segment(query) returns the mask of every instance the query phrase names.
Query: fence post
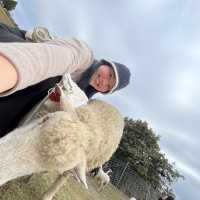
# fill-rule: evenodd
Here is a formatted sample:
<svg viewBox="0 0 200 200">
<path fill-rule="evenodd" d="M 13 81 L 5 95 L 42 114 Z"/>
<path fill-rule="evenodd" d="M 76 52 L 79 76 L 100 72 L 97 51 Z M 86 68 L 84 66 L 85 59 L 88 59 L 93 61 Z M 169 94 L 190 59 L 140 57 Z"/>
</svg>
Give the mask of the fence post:
<svg viewBox="0 0 200 200">
<path fill-rule="evenodd" d="M 124 173 L 128 166 L 129 162 L 127 162 L 125 166 L 123 172 L 122 170 L 122 174 L 121 174 L 117 184 L 117 187 L 119 187 L 119 184 L 122 178 Z"/>
</svg>

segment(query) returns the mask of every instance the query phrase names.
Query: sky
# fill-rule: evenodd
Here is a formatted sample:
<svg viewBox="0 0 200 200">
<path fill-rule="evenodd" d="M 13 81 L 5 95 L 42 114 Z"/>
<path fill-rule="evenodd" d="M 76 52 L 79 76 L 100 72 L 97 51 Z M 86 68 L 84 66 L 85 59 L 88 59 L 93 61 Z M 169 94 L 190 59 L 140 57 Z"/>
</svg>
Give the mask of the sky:
<svg viewBox="0 0 200 200">
<path fill-rule="evenodd" d="M 31 30 L 36 26 L 46 26 L 52 34 L 65 38 L 74 37 L 81 39 L 88 43 L 94 53 L 96 59 L 110 59 L 127 65 L 131 71 L 132 75 L 131 81 L 128 87 L 118 92 L 111 95 L 103 96 L 99 95 L 98 97 L 110 102 L 118 108 L 124 116 L 147 121 L 156 133 L 161 136 L 160 145 L 162 150 L 171 162 L 175 161 L 177 169 L 185 176 L 185 181 L 180 180 L 174 187 L 177 196 L 176 200 L 200 200 L 200 160 L 198 154 L 200 151 L 200 139 L 199 135 L 200 125 L 200 81 L 199 77 L 200 71 L 200 11 L 200 0 L 133 0 L 103 0 L 99 1 L 95 0 L 72 0 L 74 1 L 62 0 L 53 1 L 45 0 L 20 0 L 16 8 L 11 14 L 20 28 L 27 30 Z"/>
</svg>

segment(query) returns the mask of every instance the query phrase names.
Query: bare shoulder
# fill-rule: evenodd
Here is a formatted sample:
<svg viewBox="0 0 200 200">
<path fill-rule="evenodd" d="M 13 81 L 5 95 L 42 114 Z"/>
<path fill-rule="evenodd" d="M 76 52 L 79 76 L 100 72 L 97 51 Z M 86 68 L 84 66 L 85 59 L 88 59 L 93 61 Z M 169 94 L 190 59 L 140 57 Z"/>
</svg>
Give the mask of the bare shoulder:
<svg viewBox="0 0 200 200">
<path fill-rule="evenodd" d="M 7 58 L 2 55 L 0 55 L 0 93 L 6 92 L 7 91 L 11 89 L 17 84 L 18 76 L 17 71 L 13 63 L 7 59 Z"/>
</svg>

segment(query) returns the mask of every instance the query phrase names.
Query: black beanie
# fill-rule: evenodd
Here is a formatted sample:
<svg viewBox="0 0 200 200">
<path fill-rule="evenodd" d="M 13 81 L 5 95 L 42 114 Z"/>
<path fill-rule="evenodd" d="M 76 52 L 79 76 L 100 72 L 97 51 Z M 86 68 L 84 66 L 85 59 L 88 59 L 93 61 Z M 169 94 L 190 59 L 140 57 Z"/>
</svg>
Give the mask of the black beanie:
<svg viewBox="0 0 200 200">
<path fill-rule="evenodd" d="M 130 74 L 131 76 L 129 69 L 124 65 L 116 62 L 112 62 L 104 59 L 100 60 L 101 61 L 94 60 L 92 64 L 82 75 L 78 83 L 78 85 L 86 94 L 88 98 L 91 98 L 94 94 L 100 92 L 96 90 L 96 89 L 89 85 L 90 78 L 91 78 L 93 74 L 100 66 L 104 64 L 107 65 L 113 69 L 115 74 L 116 82 L 114 86 L 111 90 L 112 91 L 105 92 L 102 94 L 107 94 L 112 93 L 117 90 L 119 90 L 125 87 L 129 84 L 130 78 Z"/>
<path fill-rule="evenodd" d="M 106 92 L 108 93 L 112 93 L 117 90 L 119 90 L 125 87 L 129 84 L 130 80 L 130 78 L 131 74 L 129 69 L 124 65 L 116 62 L 105 60 L 101 60 L 102 63 L 107 65 L 113 68 L 115 74 L 116 82 L 114 86 L 111 90 L 112 91 Z"/>
</svg>

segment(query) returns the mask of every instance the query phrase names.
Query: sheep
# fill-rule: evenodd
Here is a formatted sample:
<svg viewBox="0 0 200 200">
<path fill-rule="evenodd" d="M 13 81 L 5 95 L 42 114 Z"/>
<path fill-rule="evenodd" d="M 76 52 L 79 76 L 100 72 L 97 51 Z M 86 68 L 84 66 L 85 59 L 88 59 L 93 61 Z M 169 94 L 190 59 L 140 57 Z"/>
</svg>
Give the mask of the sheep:
<svg viewBox="0 0 200 200">
<path fill-rule="evenodd" d="M 95 168 L 91 171 L 89 173 L 90 176 L 95 177 L 97 174 L 100 168 L 101 167 L 96 167 L 98 168 Z"/>
<path fill-rule="evenodd" d="M 102 166 L 100 166 L 100 167 L 96 175 L 95 176 L 96 181 L 97 179 L 98 188 L 98 192 L 101 192 L 106 185 L 110 182 L 110 178 L 109 173 L 113 172 L 112 171 L 110 168 L 107 172 L 104 172 Z"/>
<path fill-rule="evenodd" d="M 128 200 L 136 200 L 136 198 L 134 197 L 132 197 Z"/>
<path fill-rule="evenodd" d="M 86 179 L 86 172 L 91 170 L 98 166 L 99 166 L 108 161 L 118 146 L 123 133 L 124 121 L 118 110 L 109 104 L 100 100 L 90 100 L 87 105 L 83 105 L 75 109 L 67 100 L 64 95 L 61 95 L 60 106 L 61 111 L 46 114 L 42 117 L 33 121 L 26 125 L 18 128 L 4 137 L 0 139 L 0 185 L 1 185 L 12 179 L 34 173 L 38 173 L 46 171 L 57 171 L 61 174 L 69 170 L 74 169 L 80 180 L 87 188 Z M 42 198 L 45 199 L 52 199 L 50 198 Z"/>
</svg>

